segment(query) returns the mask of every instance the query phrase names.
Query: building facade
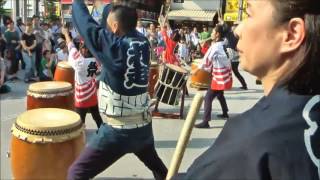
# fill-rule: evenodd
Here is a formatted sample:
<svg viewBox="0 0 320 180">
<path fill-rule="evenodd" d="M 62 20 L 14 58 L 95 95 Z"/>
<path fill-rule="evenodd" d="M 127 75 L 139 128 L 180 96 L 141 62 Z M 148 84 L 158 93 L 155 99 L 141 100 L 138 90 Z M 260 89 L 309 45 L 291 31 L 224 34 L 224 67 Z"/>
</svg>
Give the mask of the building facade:
<svg viewBox="0 0 320 180">
<path fill-rule="evenodd" d="M 172 0 L 169 7 L 168 15 L 168 19 L 175 22 L 171 24 L 175 24 L 179 27 L 180 26 L 197 27 L 196 26 L 200 28 L 200 26 L 213 26 L 218 20 L 218 18 L 222 8 L 222 4 L 223 0 L 183 0 L 185 1 Z"/>
</svg>

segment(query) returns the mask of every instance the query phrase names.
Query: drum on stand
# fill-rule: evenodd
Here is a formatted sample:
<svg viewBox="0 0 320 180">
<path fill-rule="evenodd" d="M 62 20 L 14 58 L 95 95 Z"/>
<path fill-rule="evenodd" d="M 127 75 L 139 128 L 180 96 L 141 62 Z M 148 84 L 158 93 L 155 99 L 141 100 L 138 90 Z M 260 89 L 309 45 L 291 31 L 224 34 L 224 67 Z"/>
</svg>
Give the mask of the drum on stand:
<svg viewBox="0 0 320 180">
<path fill-rule="evenodd" d="M 195 74 L 191 75 L 190 78 L 191 84 L 190 82 L 190 87 L 198 89 L 208 89 L 210 87 L 212 76 L 210 73 L 201 69 L 199 69 L 199 71 Z M 198 69 L 198 66 L 201 60 L 197 59 L 199 60 L 194 60 L 194 61 L 191 66 L 191 70 L 194 71 L 192 70 Z"/>
<path fill-rule="evenodd" d="M 62 81 L 69 82 L 73 87 L 74 85 L 74 69 L 72 67 L 68 62 L 63 61 L 58 63 L 54 74 L 54 81 Z"/>
<path fill-rule="evenodd" d="M 154 96 L 154 91 L 156 90 L 154 90 L 159 77 L 159 64 L 155 62 L 152 62 L 150 66 L 149 76 L 149 80 L 148 91 L 151 98 Z"/>
<path fill-rule="evenodd" d="M 69 167 L 78 156 L 84 147 L 85 143 L 84 134 L 84 127 L 78 114 L 68 110 L 52 108 L 41 108 L 27 111 L 20 115 L 12 127 L 11 154 L 11 162 L 13 177 L 15 179 L 57 179 L 61 180 L 67 178 L 67 172 Z"/>
<path fill-rule="evenodd" d="M 165 64 L 162 68 L 159 79 L 156 85 L 156 92 L 155 94 L 159 101 L 166 104 L 173 105 L 178 105 L 179 103 L 179 99 L 181 90 L 184 85 L 185 85 L 187 77 L 187 71 L 184 69 L 178 66 L 170 64 Z"/>
<path fill-rule="evenodd" d="M 27 91 L 27 110 L 39 108 L 59 108 L 73 110 L 74 108 L 74 96 L 73 89 L 70 83 L 66 82 L 58 81 L 45 81 L 47 82 L 42 82 L 34 83 L 30 85 Z"/>
</svg>

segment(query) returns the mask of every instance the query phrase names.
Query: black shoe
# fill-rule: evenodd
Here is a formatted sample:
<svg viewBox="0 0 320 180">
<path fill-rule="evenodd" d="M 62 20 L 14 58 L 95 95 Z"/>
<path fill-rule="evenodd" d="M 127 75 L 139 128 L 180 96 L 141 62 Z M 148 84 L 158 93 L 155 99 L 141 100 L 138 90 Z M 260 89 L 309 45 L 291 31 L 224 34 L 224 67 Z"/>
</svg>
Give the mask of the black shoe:
<svg viewBox="0 0 320 180">
<path fill-rule="evenodd" d="M 248 90 L 248 88 L 244 86 L 245 87 L 240 87 L 240 89 L 244 90 Z"/>
<path fill-rule="evenodd" d="M 262 83 L 261 80 L 256 80 L 256 84 L 259 85 L 263 84 Z"/>
<path fill-rule="evenodd" d="M 201 122 L 201 123 L 194 125 L 194 127 L 199 128 L 210 128 L 209 123 L 207 122 Z"/>
<path fill-rule="evenodd" d="M 227 119 L 229 118 L 228 114 L 218 114 L 217 116 L 218 118 Z"/>
</svg>

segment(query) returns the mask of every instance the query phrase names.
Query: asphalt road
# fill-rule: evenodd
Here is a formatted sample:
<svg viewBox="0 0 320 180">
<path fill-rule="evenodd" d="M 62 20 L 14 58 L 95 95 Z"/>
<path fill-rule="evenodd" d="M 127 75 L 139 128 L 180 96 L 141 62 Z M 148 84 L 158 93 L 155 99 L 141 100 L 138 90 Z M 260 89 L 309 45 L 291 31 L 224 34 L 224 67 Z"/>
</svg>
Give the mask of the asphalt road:
<svg viewBox="0 0 320 180">
<path fill-rule="evenodd" d="M 8 83 L 13 91 L 7 94 L 2 94 L 0 102 L 1 108 L 1 119 L 0 123 L 1 131 L 1 179 L 12 179 L 10 158 L 6 155 L 10 152 L 11 127 L 18 115 L 26 110 L 26 90 L 28 86 L 22 80 Z M 195 159 L 211 145 L 214 143 L 215 139 L 219 134 L 224 125 L 225 121 L 216 117 L 216 114 L 221 113 L 221 109 L 217 99 L 213 103 L 212 120 L 210 123 L 211 129 L 193 129 L 192 134 L 179 170 L 181 172 L 185 172 Z M 169 167 L 184 120 L 171 119 L 153 118 L 153 126 L 156 148 L 164 163 Z M 247 110 L 255 104 L 263 95 L 262 87 L 255 85 L 255 78 L 245 72 L 241 72 L 245 78 L 248 84 L 249 90 L 244 91 L 239 89 L 239 83 L 237 79 L 234 79 L 234 88 L 225 93 L 230 115 L 232 117 Z M 132 154 L 127 154 L 95 178 L 99 179 L 153 179 L 152 173 Z M 89 139 L 96 126 L 90 115 L 87 115 L 86 124 L 86 134 Z M 186 97 L 185 106 L 184 117 L 186 117 L 192 98 L 196 92 L 194 89 L 190 89 L 190 96 Z M 159 109 L 163 112 L 179 112 L 179 107 L 174 107 L 160 104 Z M 203 115 L 203 106 L 197 117 L 197 121 L 200 122 Z M 19 72 L 19 77 L 23 77 L 21 72 Z"/>
</svg>

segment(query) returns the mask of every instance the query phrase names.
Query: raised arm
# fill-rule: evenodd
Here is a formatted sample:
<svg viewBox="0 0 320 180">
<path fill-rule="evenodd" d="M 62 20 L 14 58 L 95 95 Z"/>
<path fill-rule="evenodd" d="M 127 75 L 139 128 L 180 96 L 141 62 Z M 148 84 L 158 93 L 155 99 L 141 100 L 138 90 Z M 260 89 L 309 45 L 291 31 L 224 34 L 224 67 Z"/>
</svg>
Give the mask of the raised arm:
<svg viewBox="0 0 320 180">
<path fill-rule="evenodd" d="M 73 22 L 79 33 L 84 40 L 86 46 L 95 57 L 101 61 L 104 61 L 106 55 L 111 56 L 110 51 L 111 47 L 115 44 L 116 38 L 114 34 L 110 32 L 104 27 L 100 26 L 91 16 L 84 2 L 84 0 L 74 0 L 73 3 L 73 10 L 72 12 Z M 104 21 L 106 20 L 105 19 L 108 15 L 111 4 L 110 4 L 105 7 L 104 16 Z M 107 52 L 102 52 L 102 51 L 106 51 Z M 102 44 L 103 42 L 103 46 L 102 48 Z"/>
<path fill-rule="evenodd" d="M 75 0 L 73 1 L 72 10 L 72 17 L 74 26 L 76 27 L 79 32 L 79 33 L 84 40 L 86 45 L 88 48 L 96 57 L 101 58 L 102 45 L 101 44 L 99 39 L 101 35 L 101 31 L 103 31 L 103 29 L 91 16 L 84 2 L 84 0 Z"/>
</svg>

